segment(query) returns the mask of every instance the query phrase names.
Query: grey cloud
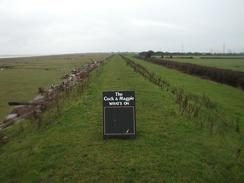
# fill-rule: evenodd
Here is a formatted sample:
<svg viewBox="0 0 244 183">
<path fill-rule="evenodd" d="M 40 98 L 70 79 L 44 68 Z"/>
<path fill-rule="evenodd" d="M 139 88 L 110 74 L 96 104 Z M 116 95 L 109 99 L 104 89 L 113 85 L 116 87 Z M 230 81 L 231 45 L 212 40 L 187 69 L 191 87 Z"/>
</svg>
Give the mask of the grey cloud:
<svg viewBox="0 0 244 183">
<path fill-rule="evenodd" d="M 138 51 L 150 49 L 170 51 L 179 51 L 183 44 L 186 51 L 208 51 L 213 48 L 216 51 L 222 51 L 222 46 L 225 42 L 227 48 L 237 52 L 244 51 L 244 23 L 243 19 L 244 15 L 242 8 L 244 4 L 243 0 L 163 0 L 125 0 L 121 1 L 107 0 L 102 1 L 98 0 L 69 0 L 63 1 L 54 0 L 50 1 L 46 0 L 0 0 L 0 54 L 46 54 L 76 52 L 115 51 Z"/>
</svg>

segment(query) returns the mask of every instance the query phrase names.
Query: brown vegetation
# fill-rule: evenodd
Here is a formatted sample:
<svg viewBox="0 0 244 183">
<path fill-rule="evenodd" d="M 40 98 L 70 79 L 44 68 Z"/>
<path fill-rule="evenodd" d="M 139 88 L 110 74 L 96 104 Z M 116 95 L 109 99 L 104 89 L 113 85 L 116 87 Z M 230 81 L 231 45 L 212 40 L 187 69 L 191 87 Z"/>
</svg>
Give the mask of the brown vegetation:
<svg viewBox="0 0 244 183">
<path fill-rule="evenodd" d="M 59 105 L 61 93 L 65 93 L 61 97 L 68 97 L 71 91 L 74 87 L 78 87 L 80 91 L 78 92 L 82 92 L 87 84 L 87 81 L 89 77 L 89 73 L 99 66 L 103 61 L 93 61 L 87 64 L 86 64 L 79 68 L 74 69 L 70 74 L 66 74 L 63 79 L 61 83 L 57 85 L 53 85 L 46 90 L 42 88 L 38 88 L 38 94 L 32 101 L 28 102 L 9 102 L 9 106 L 10 105 L 14 106 L 13 110 L 10 112 L 0 124 L 0 130 L 5 128 L 13 124 L 17 121 L 24 118 L 29 117 L 33 118 L 38 122 L 42 121 L 40 117 L 42 112 L 51 106 L 56 106 L 58 112 L 60 106 Z"/>
</svg>

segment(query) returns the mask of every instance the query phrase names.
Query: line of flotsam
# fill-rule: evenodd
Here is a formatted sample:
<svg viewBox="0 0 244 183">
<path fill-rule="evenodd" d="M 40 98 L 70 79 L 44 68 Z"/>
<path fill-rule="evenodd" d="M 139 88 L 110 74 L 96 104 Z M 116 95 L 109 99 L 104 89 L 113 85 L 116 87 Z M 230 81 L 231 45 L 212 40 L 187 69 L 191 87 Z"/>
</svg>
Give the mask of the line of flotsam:
<svg viewBox="0 0 244 183">
<path fill-rule="evenodd" d="M 43 111 L 48 107 L 51 102 L 53 102 L 60 92 L 63 92 L 68 91 L 78 84 L 82 84 L 82 81 L 88 78 L 89 77 L 89 73 L 99 66 L 101 65 L 104 60 L 100 61 L 92 61 L 84 65 L 79 68 L 74 69 L 70 74 L 66 74 L 63 78 L 62 82 L 61 83 L 57 85 L 53 85 L 49 88 L 46 90 L 39 88 L 39 90 L 38 94 L 32 101 L 28 102 L 9 102 L 10 105 L 14 105 L 14 107 L 12 111 L 8 114 L 2 122 L 0 122 L 0 130 L 5 128 L 19 121 L 24 118 L 40 115 L 42 111 Z"/>
</svg>

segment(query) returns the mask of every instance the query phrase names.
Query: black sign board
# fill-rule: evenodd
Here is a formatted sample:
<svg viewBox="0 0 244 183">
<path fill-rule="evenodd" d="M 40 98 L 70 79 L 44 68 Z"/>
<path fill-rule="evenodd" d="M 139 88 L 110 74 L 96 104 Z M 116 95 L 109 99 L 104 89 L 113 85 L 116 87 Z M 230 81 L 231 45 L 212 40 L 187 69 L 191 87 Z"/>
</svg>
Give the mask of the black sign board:
<svg viewBox="0 0 244 183">
<path fill-rule="evenodd" d="M 135 108 L 135 92 L 133 91 L 105 91 L 107 92 L 103 92 L 103 132 L 104 138 L 113 137 L 130 137 L 135 138 L 136 134 L 136 129 Z"/>
</svg>

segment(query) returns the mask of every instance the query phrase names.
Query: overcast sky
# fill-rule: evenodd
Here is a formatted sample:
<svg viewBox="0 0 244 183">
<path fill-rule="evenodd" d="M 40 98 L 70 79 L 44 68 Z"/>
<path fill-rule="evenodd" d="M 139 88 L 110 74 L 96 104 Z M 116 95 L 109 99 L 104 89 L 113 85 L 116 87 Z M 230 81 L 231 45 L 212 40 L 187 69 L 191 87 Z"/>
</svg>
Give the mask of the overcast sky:
<svg viewBox="0 0 244 183">
<path fill-rule="evenodd" d="M 62 0 L 0 0 L 0 55 L 7 54 L 51 54 L 81 52 L 135 51 L 139 51 L 151 49 L 165 51 L 214 51 L 219 52 L 226 51 L 244 52 L 244 0 Z"/>
</svg>

